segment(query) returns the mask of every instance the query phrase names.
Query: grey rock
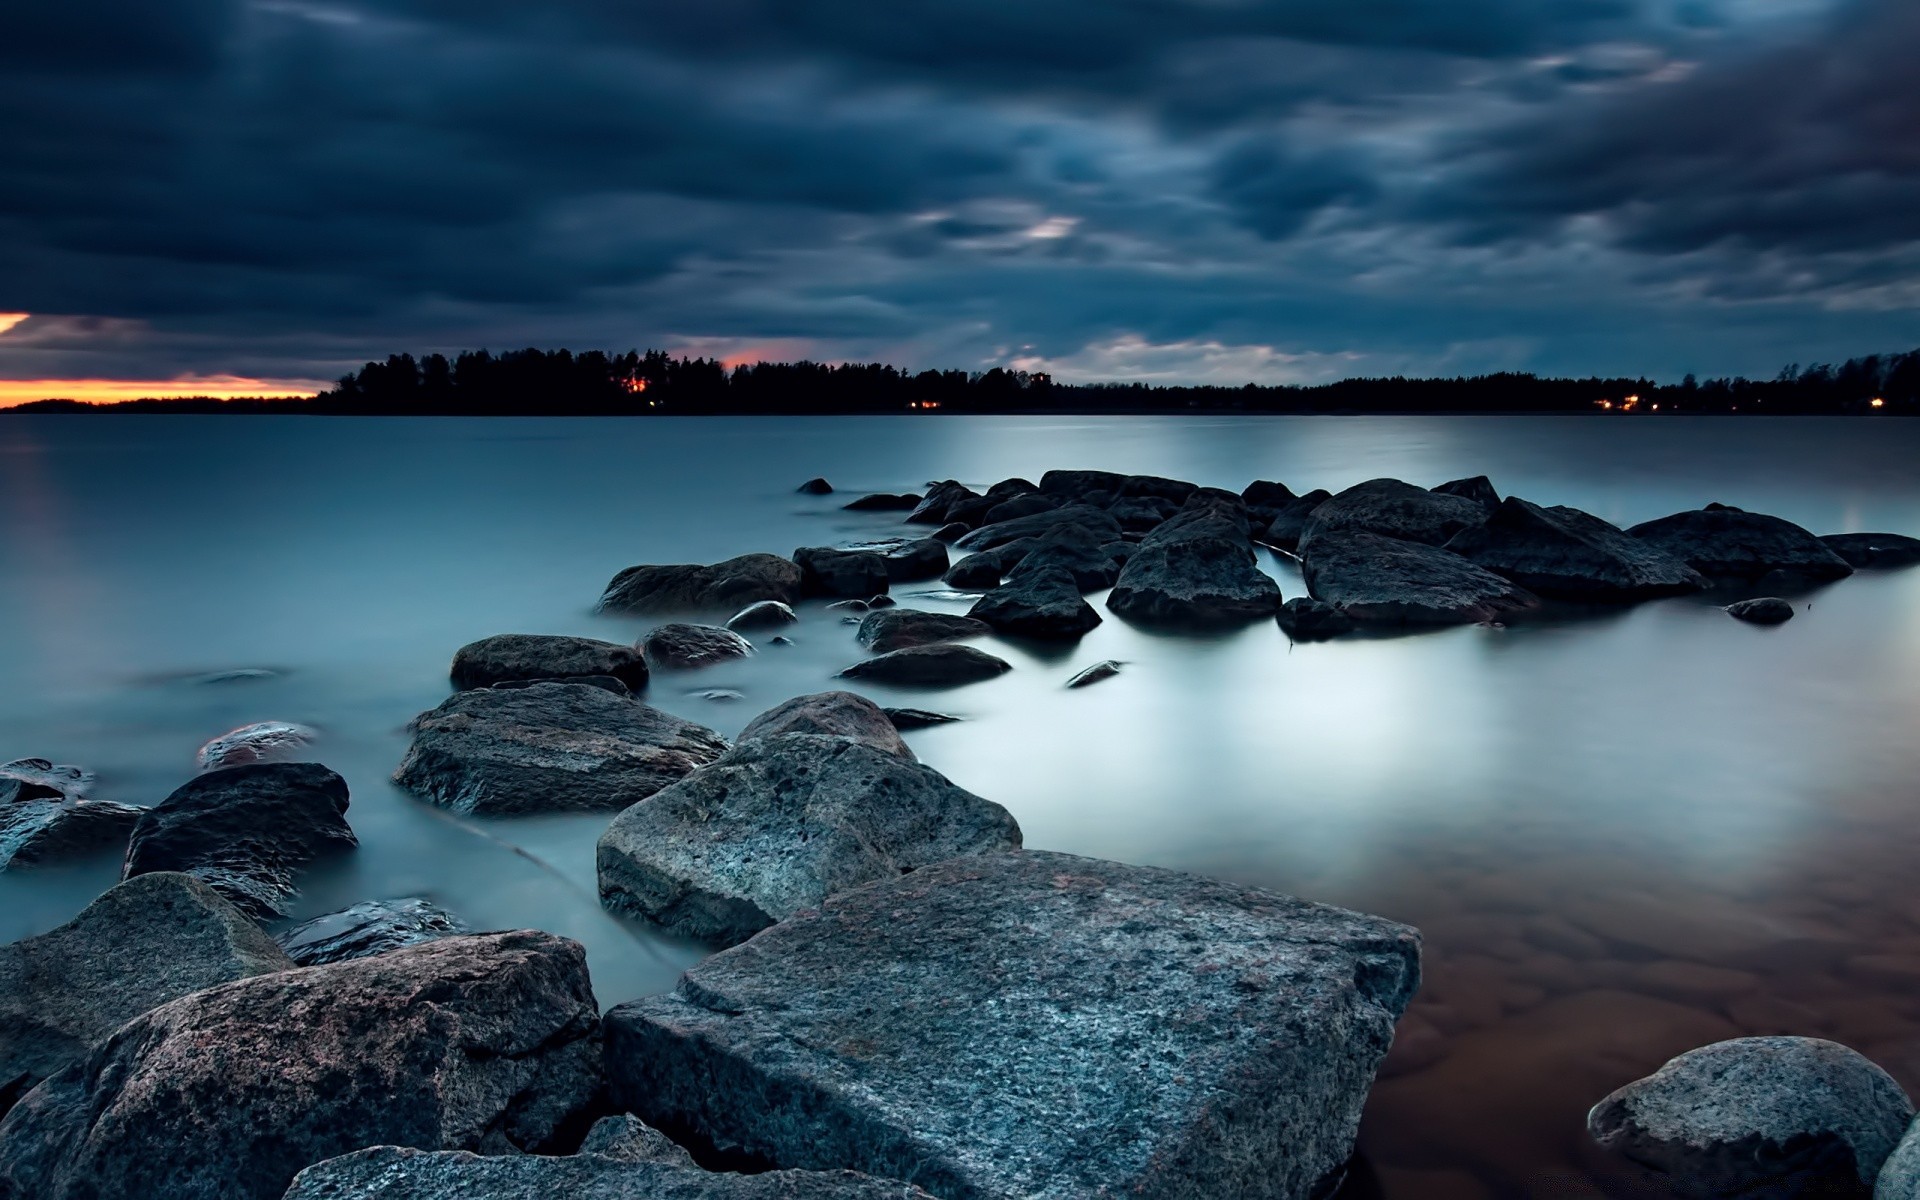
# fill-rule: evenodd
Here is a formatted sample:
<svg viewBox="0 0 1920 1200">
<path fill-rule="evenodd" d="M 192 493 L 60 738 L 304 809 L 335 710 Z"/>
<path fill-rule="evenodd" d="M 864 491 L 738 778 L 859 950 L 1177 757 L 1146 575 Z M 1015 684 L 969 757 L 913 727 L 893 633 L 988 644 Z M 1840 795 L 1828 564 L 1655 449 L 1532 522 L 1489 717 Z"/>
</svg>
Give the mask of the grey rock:
<svg viewBox="0 0 1920 1200">
<path fill-rule="evenodd" d="M 449 675 L 454 689 L 461 690 L 494 686 L 503 682 L 523 682 L 602 676 L 618 679 L 630 690 L 642 690 L 648 682 L 648 667 L 636 648 L 596 639 L 555 635 L 504 634 L 485 638 L 462 647 L 455 655 Z"/>
<path fill-rule="evenodd" d="M 1151 475 L 1134 475 L 1126 477 L 1114 490 L 1116 500 L 1135 497 L 1147 497 L 1167 500 L 1177 505 L 1184 505 L 1199 488 L 1192 482 Z"/>
<path fill-rule="evenodd" d="M 1796 614 L 1793 605 L 1787 600 L 1777 597 L 1763 597 L 1739 601 L 1725 607 L 1728 614 L 1742 621 L 1758 624 L 1779 624 L 1791 619 Z"/>
<path fill-rule="evenodd" d="M 796 490 L 799 494 L 814 495 L 824 495 L 833 493 L 832 485 L 825 478 L 815 477 L 801 484 Z"/>
<path fill-rule="evenodd" d="M 1856 569 L 1892 569 L 1920 564 L 1920 539 L 1890 533 L 1852 533 L 1822 536 L 1819 540 Z"/>
<path fill-rule="evenodd" d="M 884 559 L 889 582 L 910 582 L 938 578 L 948 569 L 949 556 L 946 544 L 934 538 L 925 538 L 907 542 L 886 553 Z"/>
<path fill-rule="evenodd" d="M 927 728 L 963 720 L 959 717 L 922 709 L 890 707 L 881 709 L 898 731 L 905 731 Z"/>
<path fill-rule="evenodd" d="M 1111 611 L 1130 620 L 1146 624 L 1215 629 L 1273 616 L 1282 598 L 1278 584 L 1258 568 L 1254 552 L 1245 532 L 1243 510 L 1237 524 L 1233 515 L 1208 506 L 1203 495 L 1148 536 L 1128 560 L 1105 603 Z"/>
<path fill-rule="evenodd" d="M 954 563 L 943 576 L 944 582 L 957 590 L 985 591 L 997 587 L 1008 572 L 1041 544 L 1042 538 L 1026 537 L 1002 544 L 992 549 L 971 554 Z"/>
<path fill-rule="evenodd" d="M 870 611 L 871 606 L 866 599 L 844 599 L 827 604 L 823 607 L 826 611 L 847 614 L 862 614 Z"/>
<path fill-rule="evenodd" d="M 1380 919 L 1184 874 L 1050 853 L 1018 852 L 957 859 L 840 895 L 688 970 L 675 993 L 621 1005 L 607 1015 L 609 1079 L 614 1102 L 651 1122 L 783 1167 L 846 1168 L 916 1181 L 942 1198 L 1050 1200 L 1096 1196 L 1300 1198 L 1327 1195 L 1347 1161 L 1372 1075 L 1418 982 L 1418 934 Z"/>
<path fill-rule="evenodd" d="M 315 966 L 379 954 L 468 931 L 464 922 L 426 898 L 412 897 L 394 900 L 368 901 L 305 921 L 275 936 L 275 940 L 289 958 L 298 966 Z"/>
<path fill-rule="evenodd" d="M 1751 1037 L 1715 1043 L 1675 1057 L 1650 1076 L 1626 1085 L 1599 1102 L 1588 1115 L 1588 1131 L 1601 1146 L 1661 1173 L 1685 1196 L 1716 1197 L 1768 1195 L 1868 1197 L 1881 1167 L 1908 1130 L 1915 1108 L 1893 1078 L 1857 1053 L 1837 1043 L 1804 1037 Z"/>
<path fill-rule="evenodd" d="M 795 644 L 791 638 L 782 635 L 771 638 L 771 644 L 779 646 L 790 646 Z"/>
<path fill-rule="evenodd" d="M 1349 487 L 1316 507 L 1299 536 L 1298 545 L 1305 552 L 1314 538 L 1326 532 L 1357 531 L 1440 547 L 1463 530 L 1482 524 L 1489 514 L 1478 500 L 1420 488 L 1396 479 L 1378 478 Z"/>
<path fill-rule="evenodd" d="M 1081 670 L 1068 680 L 1066 688 L 1081 688 L 1115 676 L 1121 672 L 1123 664 L 1115 660 L 1105 660 Z"/>
<path fill-rule="evenodd" d="M 1389 624 L 1457 624 L 1493 621 L 1540 606 L 1535 595 L 1447 550 L 1435 546 L 1403 541 L 1357 530 L 1339 530 L 1319 534 L 1309 543 L 1303 563 L 1303 576 L 1311 595 L 1344 611 L 1355 622 Z"/>
<path fill-rule="evenodd" d="M 0 767 L 0 870 L 62 861 L 124 846 L 142 810 L 133 806 L 88 798 L 92 775 L 78 767 L 54 764 L 44 759 L 22 759 Z"/>
<path fill-rule="evenodd" d="M 1829 546 L 1803 528 L 1776 517 L 1712 503 L 1703 509 L 1686 511 L 1631 527 L 1627 533 L 1685 562 L 1703 574 L 1714 577 L 1755 579 L 1777 569 L 1811 580 L 1837 579 L 1853 573 L 1853 567 Z"/>
<path fill-rule="evenodd" d="M 68 798 L 77 800 L 88 798 L 96 781 L 95 773 L 84 768 L 70 764 L 56 764 L 44 758 L 24 758 L 0 766 L 0 778 L 15 780 L 60 793 Z"/>
<path fill-rule="evenodd" d="M 1277 619 L 1280 626 L 1294 641 L 1314 640 L 1332 637 L 1351 631 L 1356 623 L 1345 612 L 1331 604 L 1311 597 L 1295 597 L 1284 602 L 1278 610 Z"/>
<path fill-rule="evenodd" d="M 624 698 L 631 698 L 633 693 L 626 683 L 612 676 L 586 675 L 561 680 L 545 679 L 504 681 L 491 685 L 491 690 L 511 690 L 528 688 L 537 685 L 560 682 L 594 687 Z"/>
<path fill-rule="evenodd" d="M 898 607 L 868 614 L 861 622 L 855 638 L 864 647 L 880 654 L 909 647 L 983 636 L 992 632 L 991 626 L 970 617 Z"/>
<path fill-rule="evenodd" d="M 1036 492 L 1011 497 L 996 504 L 985 511 L 981 518 L 983 524 L 993 524 L 1041 514 L 1063 507 L 1066 501 L 1063 497 Z"/>
<path fill-rule="evenodd" d="M 918 686 L 953 686 L 991 679 L 1012 669 L 1009 662 L 971 647 L 944 642 L 892 651 L 850 666 L 838 673 L 841 677 L 872 680 L 884 683 Z"/>
<path fill-rule="evenodd" d="M 640 653 L 653 669 L 686 670 L 705 667 L 751 655 L 754 648 L 749 641 L 732 630 L 716 626 L 681 623 L 671 623 L 651 629 L 639 643 Z"/>
<path fill-rule="evenodd" d="M 1100 615 L 1083 599 L 1076 578 L 1063 567 L 1047 567 L 1037 571 L 1021 573 L 975 603 L 967 615 L 1005 635 L 1052 640 L 1078 639 L 1102 621 Z"/>
<path fill-rule="evenodd" d="M 949 511 L 956 505 L 968 500 L 980 499 L 979 494 L 957 481 L 947 480 L 930 485 L 921 501 L 904 519 L 909 523 L 935 525 L 943 525 L 950 520 Z"/>
<path fill-rule="evenodd" d="M 577 1152 L 584 1155 L 597 1155 L 625 1162 L 656 1162 L 688 1167 L 696 1166 L 688 1151 L 629 1113 L 603 1118 L 594 1124 Z"/>
<path fill-rule="evenodd" d="M 745 698 L 743 693 L 737 690 L 721 688 L 709 688 L 696 690 L 687 694 L 696 698 L 716 703 L 731 703 Z"/>
<path fill-rule="evenodd" d="M 460 692 L 414 721 L 412 743 L 394 778 L 401 787 L 459 813 L 485 815 L 619 809 L 643 799 L 724 753 L 728 743 L 718 733 L 633 700 L 580 684 L 540 683 L 520 690 Z"/>
<path fill-rule="evenodd" d="M 600 896 L 609 908 L 649 920 L 674 935 L 720 945 L 732 945 L 850 888 L 889 879 L 947 859 L 1019 848 L 1019 827 L 1005 809 L 958 787 L 934 770 L 851 739 L 805 734 L 747 739 L 705 770 L 618 815 L 597 843 Z"/>
<path fill-rule="evenodd" d="M 292 968 L 294 964 L 253 921 L 200 881 L 179 873 L 157 872 L 136 877 L 108 890 L 68 923 L 45 934 L 0 946 L 0 1116 L 44 1079 L 77 1062 L 128 1020 L 175 998 L 233 980 Z"/>
<path fill-rule="evenodd" d="M 1122 530 L 1117 520 L 1103 509 L 1081 504 L 1072 504 L 1023 517 L 981 526 L 955 542 L 957 548 L 970 551 L 989 550 L 1027 537 L 1041 537 L 1059 527 L 1072 525 L 1084 528 L 1102 542 L 1120 540 Z"/>
<path fill-rule="evenodd" d="M 1115 496 L 1128 477 L 1115 472 L 1098 470 L 1049 470 L 1042 477 L 1037 489 L 1046 493 L 1079 497 L 1102 492 Z"/>
<path fill-rule="evenodd" d="M 1146 533 L 1177 511 L 1179 506 L 1168 500 L 1152 497 L 1130 497 L 1117 500 L 1108 505 L 1106 510 L 1121 526 L 1123 533 Z"/>
<path fill-rule="evenodd" d="M 829 547 L 804 547 L 794 551 L 794 559 L 802 569 L 805 595 L 863 598 L 889 590 L 889 575 L 885 557 L 878 552 L 845 550 Z"/>
<path fill-rule="evenodd" d="M 1267 525 L 1260 538 L 1264 543 L 1289 552 L 1296 550 L 1307 526 L 1317 508 L 1331 498 L 1331 493 L 1317 488 L 1280 509 Z"/>
<path fill-rule="evenodd" d="M 742 609 L 726 622 L 726 628 L 738 632 L 748 632 L 783 627 L 797 622 L 799 618 L 790 605 L 777 601 L 762 601 Z"/>
<path fill-rule="evenodd" d="M 301 1168 L 374 1144 L 504 1153 L 553 1150 L 578 1129 L 600 1086 L 599 1013 L 579 944 L 542 933 L 523 931 L 439 940 L 368 958 L 259 976 L 184 996 L 134 1018 L 100 1048 L 28 1093 L 0 1125 L 0 1195 L 50 1200 L 148 1196 L 170 1200 L 278 1200 Z"/>
<path fill-rule="evenodd" d="M 1709 582 L 1685 562 L 1585 512 L 1568 507 L 1543 508 L 1511 495 L 1495 507 L 1484 524 L 1463 530 L 1446 543 L 1445 548 L 1539 595 L 1578 601 L 1608 603 L 1630 602 L 1699 591 Z"/>
<path fill-rule="evenodd" d="M 895 606 L 898 602 L 889 595 L 877 595 L 868 599 L 867 604 L 869 610 L 876 610 Z"/>
<path fill-rule="evenodd" d="M 736 743 L 798 733 L 848 738 L 912 762 L 915 756 L 898 735 L 898 729 L 881 709 L 867 698 L 845 691 L 830 691 L 793 698 L 757 716 L 738 736 Z"/>
<path fill-rule="evenodd" d="M 317 730 L 294 723 L 274 720 L 253 723 L 227 732 L 204 743 L 196 753 L 196 763 L 202 771 L 263 762 L 288 762 L 306 757 L 306 752 L 318 737 Z"/>
<path fill-rule="evenodd" d="M 1490 513 L 1501 505 L 1501 497 L 1486 475 L 1479 475 L 1445 482 L 1430 489 L 1435 493 L 1460 497 L 1474 501 Z"/>
<path fill-rule="evenodd" d="M 1134 552 L 1134 546 L 1125 542 L 1102 542 L 1091 532 L 1080 526 L 1064 526 L 1037 540 L 1028 551 L 1012 563 L 1006 573 L 1008 580 L 1017 582 L 1029 574 L 1050 570 L 1064 570 L 1073 577 L 1077 590 L 1085 593 L 1114 586 L 1126 562 Z"/>
<path fill-rule="evenodd" d="M 297 891 L 295 879 L 313 860 L 354 849 L 358 842 L 344 816 L 350 801 L 346 783 L 338 774 L 316 763 L 263 763 L 213 770 L 183 784 L 158 805 L 142 812 L 132 831 L 123 870 L 125 879 L 156 871 L 176 871 L 193 875 L 255 918 L 282 916 Z"/>
<path fill-rule="evenodd" d="M 945 543 L 953 543 L 971 531 L 973 526 L 964 522 L 951 522 L 940 527 L 933 535 L 935 539 Z"/>
<path fill-rule="evenodd" d="M 911 512 L 923 501 L 921 495 L 909 493 L 898 494 L 882 493 L 873 493 L 857 498 L 842 507 L 848 511 L 894 511 Z"/>
<path fill-rule="evenodd" d="M 1883 1165 L 1875 1182 L 1871 1200 L 1920 1200 L 1920 1121 L 1916 1121 L 1908 1130 Z"/>
<path fill-rule="evenodd" d="M 1299 499 L 1286 484 L 1275 481 L 1256 480 L 1245 488 L 1240 495 L 1242 500 L 1250 510 L 1257 509 L 1282 510 Z"/>
<path fill-rule="evenodd" d="M 791 604 L 801 597 L 802 574 L 799 565 L 772 554 L 748 554 L 711 565 L 644 565 L 627 568 L 612 579 L 597 606 L 602 611 L 654 615 L 682 612 L 732 611 L 766 599 Z"/>
</svg>

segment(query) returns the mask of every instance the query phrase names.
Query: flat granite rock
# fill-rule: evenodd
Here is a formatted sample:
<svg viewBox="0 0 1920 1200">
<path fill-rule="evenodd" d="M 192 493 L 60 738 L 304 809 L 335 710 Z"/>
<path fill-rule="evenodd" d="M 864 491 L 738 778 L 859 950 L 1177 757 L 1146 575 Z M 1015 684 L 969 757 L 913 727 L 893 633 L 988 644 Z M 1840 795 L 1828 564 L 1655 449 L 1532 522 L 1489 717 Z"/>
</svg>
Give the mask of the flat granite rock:
<svg viewBox="0 0 1920 1200">
<path fill-rule="evenodd" d="M 644 689 L 650 676 L 645 661 L 634 647 L 592 638 L 556 635 L 501 634 L 470 643 L 456 652 L 450 671 L 451 685 L 458 690 L 490 687 L 501 683 L 606 676 L 618 679 L 632 691 Z"/>
<path fill-rule="evenodd" d="M 459 692 L 413 722 L 413 741 L 394 777 L 397 784 L 432 802 L 461 813 L 483 815 L 619 809 L 655 793 L 724 753 L 728 743 L 717 732 L 585 683 L 539 683 L 524 688 Z"/>
<path fill-rule="evenodd" d="M 1625 603 L 1699 591 L 1709 582 L 1687 563 L 1583 511 L 1563 506 L 1544 508 L 1516 497 L 1510 497 L 1493 507 L 1486 523 L 1463 530 L 1447 542 L 1444 548 L 1537 594 L 1577 601 Z"/>
<path fill-rule="evenodd" d="M 1162 1200 L 1304 1200 L 1329 1194 L 1350 1156 L 1362 1106 L 1397 1019 L 1418 987 L 1419 934 L 1385 920 L 1186 874 L 1025 850 L 951 861 L 833 898 L 691 968 L 675 993 L 619 1005 L 606 1018 L 609 1081 L 614 1102 L 681 1141 L 787 1168 L 848 1169 L 913 1181 L 944 1200 L 1042 1200 L 1121 1195 Z"/>
<path fill-rule="evenodd" d="M 179 873 L 159 872 L 137 876 L 105 892 L 70 922 L 44 934 L 0 947 L 0 1116 L 37 1083 L 72 1063 L 131 1018 L 183 995 L 241 978 L 289 969 L 295 965 L 253 921 L 199 880 Z"/>
<path fill-rule="evenodd" d="M 1020 828 L 1004 807 L 965 791 L 931 768 L 849 739 L 807 733 L 744 739 L 714 764 L 618 815 L 599 840 L 597 856 L 600 894 L 607 907 L 647 919 L 677 936 L 729 946 L 849 888 L 891 879 L 946 859 L 1018 849 Z"/>
<path fill-rule="evenodd" d="M 793 698 L 755 717 L 739 734 L 737 742 L 800 733 L 850 738 L 909 761 L 916 757 L 899 736 L 897 728 L 884 711 L 867 698 L 845 691 L 828 691 Z"/>
<path fill-rule="evenodd" d="M 1779 570 L 1812 581 L 1836 579 L 1852 574 L 1854 568 L 1827 544 L 1803 528 L 1775 516 L 1748 512 L 1727 505 L 1711 504 L 1701 509 L 1682 512 L 1630 527 L 1626 533 L 1666 553 L 1683 560 L 1706 576 L 1751 580 Z"/>
<path fill-rule="evenodd" d="M 1490 621 L 1540 607 L 1538 596 L 1438 546 L 1400 540 L 1349 528 L 1319 533 L 1306 547 L 1302 574 L 1312 597 L 1334 606 L 1354 621 L 1383 624 L 1460 624 Z"/>
<path fill-rule="evenodd" d="M 775 555 L 760 553 L 741 556 L 711 565 L 686 564 L 633 566 L 613 577 L 599 602 L 598 610 L 652 615 L 680 612 L 734 611 L 766 599 L 791 604 L 801 596 L 802 572 L 798 564 Z"/>
</svg>

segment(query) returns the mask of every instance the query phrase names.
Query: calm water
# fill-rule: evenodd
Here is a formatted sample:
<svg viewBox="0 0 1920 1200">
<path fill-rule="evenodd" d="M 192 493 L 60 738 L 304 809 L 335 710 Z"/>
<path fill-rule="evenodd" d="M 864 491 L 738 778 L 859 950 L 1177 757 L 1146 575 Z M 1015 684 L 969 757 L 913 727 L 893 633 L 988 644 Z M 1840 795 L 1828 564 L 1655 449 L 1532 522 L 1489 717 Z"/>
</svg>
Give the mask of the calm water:
<svg viewBox="0 0 1920 1200">
<path fill-rule="evenodd" d="M 1685 1047 L 1744 1032 L 1821 1033 L 1870 1052 L 1920 1095 L 1920 895 L 1911 885 L 1920 837 L 1920 572 L 1860 575 L 1805 598 L 1811 607 L 1777 630 L 1740 625 L 1703 600 L 1673 600 L 1587 621 L 1294 646 L 1270 623 L 1207 640 L 1147 635 L 1111 618 L 1070 651 L 995 647 L 1017 670 L 951 693 L 868 693 L 965 715 L 965 723 L 907 735 L 922 759 L 1017 814 L 1029 845 L 1203 872 L 1386 914 L 1426 930 L 1429 978 L 1371 1106 L 1362 1142 L 1373 1169 L 1351 1191 L 1400 1198 L 1631 1195 L 1584 1142 L 1580 1118 L 1595 1098 Z M 1064 466 L 1158 473 L 1234 488 L 1275 477 L 1302 491 L 1392 474 L 1424 485 L 1483 471 L 1504 491 L 1629 523 L 1715 500 L 1773 512 L 1823 532 L 1920 529 L 1920 422 L 1547 418 L 445 420 L 14 417 L 0 419 L 0 760 L 32 754 L 95 767 L 101 796 L 149 805 L 188 778 L 200 742 L 244 722 L 285 718 L 323 730 L 316 756 L 349 779 L 361 848 L 348 864 L 309 880 L 303 914 L 374 897 L 429 894 L 481 927 L 538 926 L 584 940 L 604 1004 L 665 988 L 698 953 L 613 920 L 595 903 L 592 847 L 606 816 L 463 822 L 412 800 L 389 784 L 409 718 L 444 698 L 450 654 L 468 640 L 508 630 L 635 639 L 647 624 L 590 612 L 614 571 L 637 562 L 699 561 L 894 533 L 897 516 L 842 513 L 846 496 L 951 476 L 979 484 Z M 849 627 L 814 607 L 786 646 L 708 672 L 657 676 L 647 700 L 729 734 L 784 697 L 833 686 L 831 673 L 860 656 Z M 56 926 L 115 878 L 110 861 L 0 876 L 0 941 Z M 1069 693 L 1061 682 L 1102 657 L 1129 664 L 1118 679 Z M 267 681 L 210 685 L 193 676 L 249 666 L 282 672 Z M 819 473 L 846 494 L 819 501 L 791 489 Z M 1286 595 L 1302 593 L 1297 570 L 1268 556 Z M 731 704 L 698 697 L 710 687 L 745 693 Z M 964 601 L 908 598 L 905 603 L 959 611 Z"/>
</svg>

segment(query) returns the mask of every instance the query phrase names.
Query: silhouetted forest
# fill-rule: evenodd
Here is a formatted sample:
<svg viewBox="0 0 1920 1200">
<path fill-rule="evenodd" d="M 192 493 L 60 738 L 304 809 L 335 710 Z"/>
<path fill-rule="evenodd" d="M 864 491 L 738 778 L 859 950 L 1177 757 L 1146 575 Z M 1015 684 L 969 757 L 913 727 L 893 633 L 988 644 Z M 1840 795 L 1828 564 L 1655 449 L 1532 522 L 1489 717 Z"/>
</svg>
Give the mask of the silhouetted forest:
<svg viewBox="0 0 1920 1200">
<path fill-rule="evenodd" d="M 54 400 L 21 406 L 13 411 L 256 412 L 356 415 L 616 415 L 943 413 L 1104 413 L 1221 412 L 1315 413 L 1882 414 L 1920 415 L 1920 351 L 1848 360 L 1844 364 L 1790 365 L 1771 380 L 1718 379 L 1662 385 L 1646 378 L 1562 379 L 1515 373 L 1449 378 L 1365 378 L 1308 386 L 1150 386 L 1142 384 L 1058 384 L 1045 374 L 1004 370 L 911 372 L 883 364 L 760 363 L 729 368 L 713 359 L 675 357 L 660 351 L 613 353 L 525 350 L 495 354 L 482 350 L 447 356 L 398 354 L 366 365 L 316 397 L 273 400 L 142 400 L 108 407 Z"/>
</svg>

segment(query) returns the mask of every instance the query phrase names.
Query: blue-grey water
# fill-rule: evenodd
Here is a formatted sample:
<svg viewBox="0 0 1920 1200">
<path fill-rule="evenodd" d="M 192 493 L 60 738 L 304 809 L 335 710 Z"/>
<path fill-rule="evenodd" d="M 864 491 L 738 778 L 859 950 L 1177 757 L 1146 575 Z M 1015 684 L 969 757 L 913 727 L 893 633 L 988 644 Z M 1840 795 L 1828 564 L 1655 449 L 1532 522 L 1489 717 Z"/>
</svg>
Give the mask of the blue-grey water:
<svg viewBox="0 0 1920 1200">
<path fill-rule="evenodd" d="M 1628 1196 L 1628 1183 L 1584 1142 L 1579 1119 L 1598 1096 L 1687 1046 L 1745 1032 L 1813 1033 L 1847 1040 L 1920 1088 L 1920 811 L 1920 572 L 1864 573 L 1809 595 L 1790 624 L 1766 630 L 1730 620 L 1708 599 L 1674 599 L 1588 620 L 1292 646 L 1272 623 L 1211 639 L 1147 635 L 1112 617 L 1069 651 L 994 646 L 1017 670 L 984 684 L 933 694 L 862 688 L 877 699 L 951 710 L 965 722 L 907 735 L 922 759 L 1017 815 L 1029 845 L 1202 872 L 1390 915 L 1426 930 L 1428 981 L 1369 1111 L 1356 1196 Z M 322 731 L 314 755 L 348 778 L 360 850 L 307 882 L 302 915 L 376 897 L 429 894 L 479 927 L 535 926 L 582 939 L 604 1004 L 667 987 L 699 953 L 607 916 L 595 902 L 592 849 L 606 814 L 489 822 L 450 817 L 391 785 L 409 718 L 445 697 L 448 659 L 463 642 L 510 630 L 636 639 L 648 622 L 592 613 L 606 580 L 631 563 L 701 561 L 896 533 L 898 515 L 843 513 L 848 497 L 952 476 L 978 485 L 1064 466 L 1164 474 L 1237 489 L 1256 477 L 1334 489 L 1383 474 L 1426 485 L 1486 472 L 1501 490 L 1630 523 L 1716 500 L 1775 513 L 1820 531 L 1920 531 L 1920 423 L 1861 419 L 1464 418 L 893 418 L 524 420 L 7 416 L 0 421 L 0 761 L 33 754 L 96 769 L 101 797 L 151 805 L 189 777 L 206 738 L 261 718 L 297 721 Z M 700 673 L 656 676 L 647 701 L 732 734 L 765 706 L 834 685 L 832 673 L 861 656 L 848 625 L 812 606 L 786 646 Z M 0 941 L 59 925 L 117 877 L 112 855 L 74 867 L 0 872 Z M 1104 657 L 1127 664 L 1118 679 L 1066 692 L 1066 677 Z M 210 684 L 195 677 L 238 668 L 271 668 L 272 678 Z M 933 584 L 898 589 L 904 603 L 960 611 L 965 601 L 912 597 Z M 1297 569 L 1266 556 L 1285 594 L 1302 593 Z M 813 474 L 833 480 L 834 498 L 793 494 Z M 697 696 L 712 687 L 745 694 L 730 704 Z"/>
</svg>

